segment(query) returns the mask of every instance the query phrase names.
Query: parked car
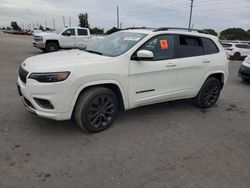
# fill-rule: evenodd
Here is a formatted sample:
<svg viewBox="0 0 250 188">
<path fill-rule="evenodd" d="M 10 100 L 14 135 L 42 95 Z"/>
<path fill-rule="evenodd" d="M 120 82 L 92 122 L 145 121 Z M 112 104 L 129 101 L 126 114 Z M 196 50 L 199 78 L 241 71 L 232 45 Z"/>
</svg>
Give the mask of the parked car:
<svg viewBox="0 0 250 188">
<path fill-rule="evenodd" d="M 222 45 L 224 48 L 227 54 L 229 59 L 235 60 L 239 60 L 243 59 L 247 56 L 250 55 L 250 45 L 246 43 L 223 43 Z"/>
<path fill-rule="evenodd" d="M 240 65 L 239 74 L 238 73 L 239 77 L 241 77 L 243 81 L 250 81 L 250 55 L 248 56 L 247 56 L 241 66 Z"/>
<path fill-rule="evenodd" d="M 91 36 L 88 28 L 76 27 L 68 27 L 57 33 L 50 32 L 46 32 L 34 33 L 34 35 L 33 46 L 40 49 L 45 52 L 53 52 L 59 50 L 60 48 L 64 49 L 77 48 L 86 48 L 87 45 L 103 37 Z"/>
<path fill-rule="evenodd" d="M 25 107 L 30 111 L 40 116 L 57 120 L 67 120 L 74 118 L 77 124 L 84 130 L 91 132 L 99 132 L 105 130 L 112 124 L 120 110 L 126 110 L 150 104 L 179 99 L 193 98 L 195 103 L 202 108 L 211 108 L 217 101 L 221 91 L 227 80 L 228 76 L 228 61 L 223 48 L 218 41 L 217 37 L 210 35 L 182 29 L 163 28 L 153 30 L 147 29 L 133 29 L 117 32 L 106 37 L 88 46 L 86 51 L 80 50 L 74 50 L 64 51 L 35 56 L 27 59 L 20 65 L 18 80 L 18 89 L 23 99 Z"/>
</svg>

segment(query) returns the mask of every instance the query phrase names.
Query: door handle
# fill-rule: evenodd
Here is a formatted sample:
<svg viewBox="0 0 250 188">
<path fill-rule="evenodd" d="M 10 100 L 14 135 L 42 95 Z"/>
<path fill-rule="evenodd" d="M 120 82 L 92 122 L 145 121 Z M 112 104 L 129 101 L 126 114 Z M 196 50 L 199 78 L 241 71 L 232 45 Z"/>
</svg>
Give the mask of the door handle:
<svg viewBox="0 0 250 188">
<path fill-rule="evenodd" d="M 202 63 L 210 63 L 210 61 L 206 59 L 202 61 L 204 62 Z"/>
<path fill-rule="evenodd" d="M 166 65 L 167 68 L 176 67 L 178 65 L 174 64 L 170 64 Z"/>
</svg>

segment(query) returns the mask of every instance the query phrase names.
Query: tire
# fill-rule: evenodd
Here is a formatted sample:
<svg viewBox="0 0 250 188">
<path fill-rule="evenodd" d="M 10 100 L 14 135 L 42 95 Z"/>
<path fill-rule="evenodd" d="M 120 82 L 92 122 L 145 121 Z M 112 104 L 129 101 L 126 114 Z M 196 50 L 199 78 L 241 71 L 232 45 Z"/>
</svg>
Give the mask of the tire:
<svg viewBox="0 0 250 188">
<path fill-rule="evenodd" d="M 50 53 L 48 52 L 53 52 L 58 51 L 59 47 L 57 43 L 53 42 L 48 42 L 46 45 L 45 52 Z"/>
<path fill-rule="evenodd" d="M 74 116 L 77 125 L 85 131 L 87 132 L 94 133 L 100 132 L 105 130 L 110 127 L 113 122 L 117 116 L 119 110 L 117 97 L 115 93 L 109 89 L 101 87 L 95 87 L 88 90 L 82 94 L 81 95 L 78 99 L 75 107 Z"/>
<path fill-rule="evenodd" d="M 233 56 L 233 60 L 240 60 L 241 58 L 241 54 L 238 52 L 236 52 Z"/>
<path fill-rule="evenodd" d="M 46 49 L 44 48 L 40 50 L 44 51 L 42 52 L 46 52 Z"/>
<path fill-rule="evenodd" d="M 213 77 L 209 77 L 204 83 L 199 92 L 197 96 L 196 96 L 194 100 L 195 104 L 201 108 L 209 108 L 215 105 L 220 95 L 221 89 L 222 88 L 221 84 L 219 80 Z"/>
<path fill-rule="evenodd" d="M 245 82 L 249 82 L 249 79 L 245 78 L 242 78 L 242 81 Z"/>
</svg>

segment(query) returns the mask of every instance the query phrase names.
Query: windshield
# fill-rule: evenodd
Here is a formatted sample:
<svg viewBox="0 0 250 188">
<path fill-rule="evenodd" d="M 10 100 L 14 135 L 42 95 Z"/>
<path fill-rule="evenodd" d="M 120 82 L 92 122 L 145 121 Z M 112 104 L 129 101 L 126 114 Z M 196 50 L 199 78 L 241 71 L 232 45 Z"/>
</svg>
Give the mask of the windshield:
<svg viewBox="0 0 250 188">
<path fill-rule="evenodd" d="M 65 28 L 61 28 L 63 29 L 59 29 L 55 31 L 56 34 L 60 34 Z"/>
<path fill-rule="evenodd" d="M 109 35 L 103 39 L 99 40 L 96 42 L 88 46 L 86 49 L 87 52 L 94 53 L 106 56 L 115 57 L 120 55 L 126 52 L 130 49 L 147 35 L 145 34 L 140 33 L 124 32 L 116 32 L 116 33 Z"/>
</svg>

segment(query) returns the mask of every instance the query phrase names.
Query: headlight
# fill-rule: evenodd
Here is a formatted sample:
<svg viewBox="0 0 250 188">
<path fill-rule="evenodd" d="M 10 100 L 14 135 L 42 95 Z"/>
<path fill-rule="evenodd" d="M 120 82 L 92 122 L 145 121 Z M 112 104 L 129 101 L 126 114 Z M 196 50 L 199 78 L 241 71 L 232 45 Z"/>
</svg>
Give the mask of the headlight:
<svg viewBox="0 0 250 188">
<path fill-rule="evenodd" d="M 34 40 L 37 42 L 42 42 L 43 41 L 43 37 L 39 36 L 34 36 Z"/>
<path fill-rule="evenodd" d="M 53 73 L 34 73 L 30 74 L 30 76 L 28 78 L 36 80 L 39 82 L 49 83 L 52 82 L 59 82 L 63 81 L 67 79 L 70 73 L 71 72 L 57 72 Z"/>
<path fill-rule="evenodd" d="M 247 56 L 244 61 L 249 64 L 250 64 L 250 56 Z"/>
</svg>

